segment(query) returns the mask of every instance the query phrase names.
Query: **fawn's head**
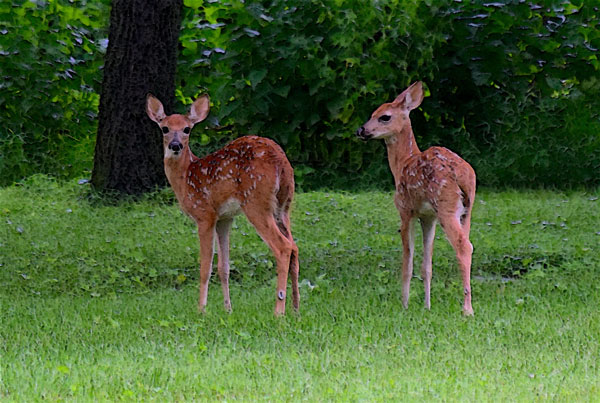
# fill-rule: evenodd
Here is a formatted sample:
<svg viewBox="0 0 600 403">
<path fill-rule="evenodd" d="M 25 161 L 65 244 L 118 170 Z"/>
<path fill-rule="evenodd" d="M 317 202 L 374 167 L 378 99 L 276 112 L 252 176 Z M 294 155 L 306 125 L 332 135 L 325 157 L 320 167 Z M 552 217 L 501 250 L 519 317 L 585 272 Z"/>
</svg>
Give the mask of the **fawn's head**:
<svg viewBox="0 0 600 403">
<path fill-rule="evenodd" d="M 189 142 L 189 136 L 194 125 L 206 118 L 209 112 L 209 98 L 206 94 L 201 96 L 194 101 L 187 115 L 174 114 L 167 116 L 164 111 L 162 103 L 157 98 L 150 94 L 147 95 L 146 111 L 150 119 L 158 124 L 163 134 L 163 139 L 164 157 L 177 159 L 183 150 L 187 149 Z"/>
<path fill-rule="evenodd" d="M 396 98 L 393 102 L 383 104 L 373 112 L 370 119 L 361 127 L 357 130 L 356 134 L 361 140 L 376 139 L 385 139 L 397 133 L 399 133 L 408 125 L 410 125 L 409 112 L 419 106 L 423 99 L 423 91 L 422 84 L 420 81 L 414 83 L 399 95 Z"/>
</svg>

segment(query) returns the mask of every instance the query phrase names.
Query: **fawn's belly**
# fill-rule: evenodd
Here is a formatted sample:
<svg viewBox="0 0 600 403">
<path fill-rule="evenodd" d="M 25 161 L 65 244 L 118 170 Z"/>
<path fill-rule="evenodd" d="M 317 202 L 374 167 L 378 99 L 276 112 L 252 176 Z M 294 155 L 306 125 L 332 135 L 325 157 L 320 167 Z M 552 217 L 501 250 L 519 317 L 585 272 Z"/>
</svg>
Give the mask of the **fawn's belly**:
<svg viewBox="0 0 600 403">
<path fill-rule="evenodd" d="M 227 200 L 220 206 L 218 210 L 218 214 L 219 218 L 232 218 L 241 213 L 241 202 L 237 199 L 232 197 Z"/>
</svg>

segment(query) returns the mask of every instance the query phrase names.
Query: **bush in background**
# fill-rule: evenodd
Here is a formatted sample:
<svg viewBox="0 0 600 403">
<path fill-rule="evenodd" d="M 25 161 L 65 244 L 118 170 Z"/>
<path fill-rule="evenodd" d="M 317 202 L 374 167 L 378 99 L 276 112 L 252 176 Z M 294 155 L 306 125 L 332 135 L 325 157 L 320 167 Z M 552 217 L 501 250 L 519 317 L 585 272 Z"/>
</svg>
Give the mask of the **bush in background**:
<svg viewBox="0 0 600 403">
<path fill-rule="evenodd" d="M 56 1 L 23 1 L 1 2 L 0 10 L 0 185 L 11 183 L 38 172 L 50 173 L 60 177 L 70 177 L 91 167 L 95 137 L 101 70 L 106 44 L 100 40 L 106 37 L 105 26 L 108 20 L 108 2 L 80 1 L 74 4 Z"/>
<path fill-rule="evenodd" d="M 209 92 L 214 104 L 207 130 L 196 130 L 194 147 L 199 154 L 211 151 L 235 136 L 251 132 L 271 137 L 283 145 L 296 168 L 297 182 L 304 188 L 321 186 L 356 187 L 391 186 L 383 142 L 360 143 L 353 134 L 378 104 L 389 101 L 414 80 L 424 80 L 430 92 L 419 110 L 412 113 L 413 124 L 421 149 L 435 144 L 450 147 L 474 165 L 481 184 L 499 186 L 597 186 L 600 182 L 600 91 L 598 50 L 600 43 L 598 8 L 579 0 L 546 2 L 540 5 L 528 2 L 420 1 L 415 0 L 365 1 L 314 0 L 302 2 L 276 0 L 215 2 L 206 0 L 184 0 L 184 20 L 181 30 L 177 98 L 187 105 L 201 92 Z M 7 184 L 38 171 L 69 177 L 91 167 L 102 61 L 107 33 L 109 1 L 6 1 L 0 7 L 0 184 Z"/>
<path fill-rule="evenodd" d="M 431 95 L 411 117 L 421 148 L 441 144 L 457 151 L 473 164 L 483 185 L 563 186 L 600 184 L 599 88 L 597 49 L 600 45 L 597 9 L 580 1 L 555 1 L 543 6 L 532 3 L 452 1 L 357 1 L 313 0 L 296 7 L 282 0 L 227 4 L 187 0 L 188 17 L 183 28 L 180 79 L 183 94 L 195 93 L 199 87 L 209 91 L 216 105 L 219 124 L 234 124 L 235 132 L 262 133 L 281 142 L 294 163 L 313 167 L 307 172 L 321 181 L 340 176 L 339 182 L 356 184 L 355 178 L 381 184 L 390 182 L 383 143 L 359 143 L 353 135 L 377 105 L 390 100 L 414 80 L 425 80 Z"/>
<path fill-rule="evenodd" d="M 307 2 L 267 1 L 245 4 L 239 1 L 228 3 L 186 0 L 188 15 L 181 36 L 182 49 L 179 75 L 183 95 L 196 93 L 199 87 L 207 89 L 216 105 L 216 117 L 220 124 L 234 124 L 236 132 L 258 133 L 274 138 L 283 145 L 294 165 L 307 165 L 313 169 L 303 171 L 322 180 L 342 175 L 345 182 L 349 173 L 355 174 L 363 168 L 373 171 L 362 179 L 389 180 L 382 143 L 359 143 L 353 134 L 362 125 L 375 105 L 393 97 L 405 86 L 417 79 L 432 80 L 436 67 L 431 62 L 435 45 L 444 39 L 442 33 L 428 28 L 437 11 L 417 0 L 378 2 L 352 1 L 311 1 Z"/>
<path fill-rule="evenodd" d="M 581 1 L 521 2 L 490 2 L 483 5 L 477 1 L 451 2 L 443 11 L 443 17 L 452 19 L 448 39 L 435 53 L 439 70 L 432 84 L 432 98 L 427 100 L 424 108 L 430 117 L 427 128 L 433 134 L 433 140 L 457 150 L 476 167 L 480 181 L 488 185 L 563 186 L 600 184 L 600 90 L 598 50 L 600 46 L 599 8 Z"/>
</svg>

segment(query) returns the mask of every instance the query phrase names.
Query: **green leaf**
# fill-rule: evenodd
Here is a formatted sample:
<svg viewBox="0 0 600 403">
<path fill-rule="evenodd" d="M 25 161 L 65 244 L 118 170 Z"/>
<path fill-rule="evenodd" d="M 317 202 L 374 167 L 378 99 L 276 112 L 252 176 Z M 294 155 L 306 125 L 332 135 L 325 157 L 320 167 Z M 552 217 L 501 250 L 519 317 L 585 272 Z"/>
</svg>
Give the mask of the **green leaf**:
<svg viewBox="0 0 600 403">
<path fill-rule="evenodd" d="M 202 0 L 184 0 L 184 6 L 189 7 L 194 9 L 198 9 L 203 6 L 204 1 Z"/>
<path fill-rule="evenodd" d="M 286 85 L 282 86 L 276 86 L 273 90 L 274 93 L 284 98 L 286 98 L 287 97 L 291 87 L 289 86 L 291 85 Z"/>
<path fill-rule="evenodd" d="M 258 70 L 254 70 L 249 73 L 248 78 L 251 84 L 253 89 L 255 89 L 258 84 L 264 79 L 267 73 L 267 69 L 260 69 Z"/>
</svg>

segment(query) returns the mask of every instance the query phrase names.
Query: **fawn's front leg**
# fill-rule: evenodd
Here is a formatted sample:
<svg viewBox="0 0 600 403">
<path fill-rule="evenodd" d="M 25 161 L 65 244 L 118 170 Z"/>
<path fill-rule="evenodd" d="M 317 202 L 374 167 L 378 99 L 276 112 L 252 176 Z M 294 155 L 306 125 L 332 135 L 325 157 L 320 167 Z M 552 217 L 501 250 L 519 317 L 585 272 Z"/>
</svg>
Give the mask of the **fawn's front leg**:
<svg viewBox="0 0 600 403">
<path fill-rule="evenodd" d="M 401 228 L 401 233 L 403 248 L 402 284 L 402 303 L 404 308 L 408 307 L 410 284 L 413 272 L 414 244 L 414 223 L 413 218 L 409 215 L 402 215 L 401 220 L 402 221 Z"/>
<path fill-rule="evenodd" d="M 212 263 L 214 252 L 214 237 L 215 229 L 214 225 L 206 225 L 198 224 L 198 232 L 200 244 L 200 275 L 199 294 L 198 311 L 204 314 L 207 301 L 208 286 L 212 270 Z"/>
<path fill-rule="evenodd" d="M 224 307 L 226 311 L 231 312 L 232 308 L 231 305 L 229 289 L 229 275 L 230 271 L 229 258 L 229 237 L 230 229 L 234 219 L 225 219 L 217 222 L 216 226 L 216 230 L 218 241 L 218 271 L 221 282 L 224 301 Z"/>
</svg>

